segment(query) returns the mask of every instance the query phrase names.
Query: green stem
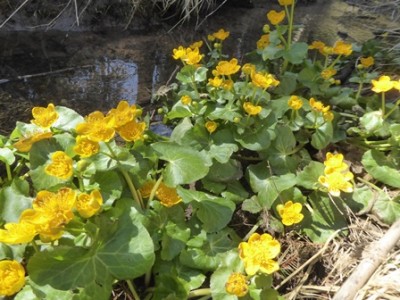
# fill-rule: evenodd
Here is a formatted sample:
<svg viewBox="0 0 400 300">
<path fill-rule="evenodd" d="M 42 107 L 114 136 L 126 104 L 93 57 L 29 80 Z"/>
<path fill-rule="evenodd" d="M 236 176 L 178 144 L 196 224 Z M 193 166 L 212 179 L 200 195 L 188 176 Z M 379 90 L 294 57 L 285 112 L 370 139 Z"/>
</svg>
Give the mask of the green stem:
<svg viewBox="0 0 400 300">
<path fill-rule="evenodd" d="M 149 206 L 149 205 L 152 201 L 153 200 L 158 188 L 160 185 L 163 179 L 163 176 L 161 175 L 153 187 L 151 192 L 149 198 L 147 205 L 147 209 Z"/>
<path fill-rule="evenodd" d="M 381 101 L 382 102 L 381 104 L 382 108 L 381 106 L 382 111 L 382 115 L 385 116 L 385 92 L 382 92 Z"/>
<path fill-rule="evenodd" d="M 140 300 L 140 298 L 136 291 L 134 286 L 132 282 L 130 280 L 126 280 L 126 282 L 130 291 L 132 294 L 134 300 Z"/>
<path fill-rule="evenodd" d="M 356 102 L 360 96 L 362 90 L 363 84 L 362 80 L 359 84 L 359 85 L 355 98 Z"/>
<path fill-rule="evenodd" d="M 391 109 L 386 115 L 385 114 L 383 118 L 384 120 L 386 119 L 395 111 L 400 104 L 400 98 Z"/>
<path fill-rule="evenodd" d="M 357 177 L 358 180 L 368 185 L 374 189 L 380 192 L 382 192 L 382 189 L 381 189 L 374 184 L 360 177 Z"/>
<path fill-rule="evenodd" d="M 243 241 L 247 241 L 254 232 L 256 232 L 256 231 L 259 227 L 260 223 L 259 225 L 260 222 L 260 221 L 256 223 L 246 235 L 243 239 Z"/>
<path fill-rule="evenodd" d="M 344 117 L 348 117 L 354 119 L 359 119 L 359 117 L 355 115 L 347 113 L 339 112 L 340 115 Z"/>
<path fill-rule="evenodd" d="M 211 295 L 211 289 L 209 288 L 202 288 L 204 289 L 200 289 L 194 290 L 188 293 L 187 299 L 202 296 Z"/>
<path fill-rule="evenodd" d="M 5 165 L 6 165 L 7 179 L 10 181 L 12 181 L 12 174 L 10 166 L 7 162 Z"/>
<path fill-rule="evenodd" d="M 123 170 L 121 170 L 121 172 L 125 180 L 128 185 L 130 191 L 135 201 L 139 204 L 141 208 L 143 208 L 145 207 L 142 200 L 137 191 L 127 171 Z"/>
<path fill-rule="evenodd" d="M 288 41 L 288 48 L 290 48 L 292 41 L 292 34 L 293 28 L 294 14 L 295 0 L 291 6 L 290 14 L 289 18 Z M 286 12 L 287 10 L 287 6 L 285 6 Z"/>
<path fill-rule="evenodd" d="M 40 251 L 40 250 L 35 240 L 34 241 L 33 239 L 31 243 L 36 253 L 39 253 Z"/>
</svg>

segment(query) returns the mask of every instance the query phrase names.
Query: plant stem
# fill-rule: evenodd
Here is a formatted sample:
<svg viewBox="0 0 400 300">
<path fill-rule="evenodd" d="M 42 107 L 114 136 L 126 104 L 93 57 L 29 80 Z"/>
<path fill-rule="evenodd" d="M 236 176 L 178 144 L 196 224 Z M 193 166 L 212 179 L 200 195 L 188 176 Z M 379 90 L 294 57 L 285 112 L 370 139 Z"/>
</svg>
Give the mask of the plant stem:
<svg viewBox="0 0 400 300">
<path fill-rule="evenodd" d="M 211 293 L 211 289 L 209 288 L 202 288 L 204 289 L 200 289 L 194 290 L 190 292 L 189 293 L 187 299 L 196 297 L 210 295 Z"/>
<path fill-rule="evenodd" d="M 140 300 L 140 298 L 136 291 L 134 286 L 132 282 L 130 280 L 126 280 L 126 282 L 130 291 L 131 292 L 134 299 L 135 300 Z"/>
<path fill-rule="evenodd" d="M 153 187 L 150 194 L 148 202 L 146 207 L 148 208 L 150 203 L 151 203 L 152 199 L 153 200 L 158 188 L 160 185 L 163 179 L 163 176 L 161 175 Z"/>
<path fill-rule="evenodd" d="M 360 177 L 357 177 L 358 180 L 362 182 L 376 190 L 380 192 L 382 192 L 382 189 L 381 189 L 374 184 Z"/>
<path fill-rule="evenodd" d="M 5 165 L 6 165 L 7 178 L 10 182 L 12 179 L 12 175 L 10 166 L 7 162 Z"/>
<path fill-rule="evenodd" d="M 243 241 L 247 241 L 252 234 L 259 228 L 259 224 L 261 222 L 256 223 L 246 235 L 243 239 Z"/>
<path fill-rule="evenodd" d="M 395 111 L 400 104 L 400 100 L 397 100 L 394 106 L 395 107 L 392 107 L 390 111 L 385 115 L 384 115 L 383 119 L 385 120 L 386 119 Z"/>
<path fill-rule="evenodd" d="M 137 192 L 137 191 L 127 171 L 123 170 L 121 170 L 121 172 L 125 180 L 128 185 L 130 191 L 135 201 L 139 204 L 141 208 L 145 208 L 145 207 L 141 198 Z"/>
<path fill-rule="evenodd" d="M 385 92 L 382 92 L 381 101 L 382 102 L 381 105 L 382 115 L 385 116 Z"/>
<path fill-rule="evenodd" d="M 359 85 L 355 98 L 356 102 L 360 96 L 363 86 L 363 83 L 362 80 L 359 84 Z"/>
<path fill-rule="evenodd" d="M 36 253 L 39 253 L 40 251 L 40 250 L 35 240 L 34 241 L 33 239 L 31 243 Z"/>
</svg>

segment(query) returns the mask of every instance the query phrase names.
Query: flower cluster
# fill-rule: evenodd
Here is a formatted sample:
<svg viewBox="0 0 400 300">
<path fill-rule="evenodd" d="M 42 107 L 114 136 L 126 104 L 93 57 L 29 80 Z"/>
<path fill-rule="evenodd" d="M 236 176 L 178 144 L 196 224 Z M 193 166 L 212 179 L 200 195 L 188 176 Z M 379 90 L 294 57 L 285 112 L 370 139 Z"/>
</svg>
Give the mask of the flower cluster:
<svg viewBox="0 0 400 300">
<path fill-rule="evenodd" d="M 321 113 L 323 117 L 326 121 L 332 121 L 334 117 L 333 113 L 330 110 L 330 105 L 326 106 L 320 101 L 318 101 L 314 98 L 310 98 L 309 103 L 313 111 L 318 112 L 316 113 Z"/>
<path fill-rule="evenodd" d="M 181 60 L 183 64 L 188 65 L 198 66 L 204 55 L 200 53 L 200 48 L 202 44 L 198 43 L 196 43 L 186 48 L 182 46 L 180 46 L 177 48 L 173 49 L 173 58 L 176 60 Z"/>
<path fill-rule="evenodd" d="M 270 274 L 280 269 L 278 263 L 274 260 L 280 252 L 281 247 L 279 242 L 272 237 L 271 235 L 267 234 L 262 234 L 254 233 L 249 238 L 248 242 L 241 242 L 238 247 L 239 249 L 239 255 L 244 263 L 245 270 L 248 275 L 253 275 L 258 272 Z"/>
<path fill-rule="evenodd" d="M 225 285 L 225 288 L 228 294 L 234 295 L 238 297 L 242 297 L 246 295 L 247 294 L 249 289 L 248 284 L 248 282 L 246 276 L 240 273 L 235 272 L 230 275 Z"/>
<path fill-rule="evenodd" d="M 320 51 L 318 52 L 324 56 L 334 55 L 343 56 L 347 56 L 351 55 L 353 51 L 352 46 L 352 45 L 345 42 L 341 40 L 334 42 L 336 43 L 332 46 L 327 46 L 324 42 L 320 41 L 314 41 L 309 47 L 310 51 L 314 49 Z"/>
<path fill-rule="evenodd" d="M 325 167 L 324 171 L 324 175 L 320 176 L 318 180 L 320 184 L 324 186 L 332 196 L 340 196 L 340 191 L 346 192 L 348 193 L 353 191 L 353 184 L 349 181 L 353 180 L 354 176 L 349 170 L 349 166 L 343 161 L 344 158 L 342 154 L 339 153 L 335 154 L 328 152 L 326 156 L 326 160 L 324 162 Z"/>
<path fill-rule="evenodd" d="M 140 188 L 140 192 L 142 197 L 145 198 L 150 198 L 152 193 L 153 193 L 163 206 L 167 207 L 171 207 L 181 202 L 182 202 L 182 198 L 178 195 L 176 189 L 172 187 L 167 186 L 165 183 L 161 182 L 157 183 L 153 181 L 148 181 Z"/>
</svg>

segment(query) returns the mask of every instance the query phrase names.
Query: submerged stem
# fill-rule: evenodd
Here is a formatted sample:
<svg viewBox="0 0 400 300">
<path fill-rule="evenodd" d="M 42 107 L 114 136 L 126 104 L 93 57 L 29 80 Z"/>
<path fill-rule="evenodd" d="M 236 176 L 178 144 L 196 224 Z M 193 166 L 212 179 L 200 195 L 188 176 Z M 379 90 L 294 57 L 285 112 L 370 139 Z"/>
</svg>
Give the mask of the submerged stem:
<svg viewBox="0 0 400 300">
<path fill-rule="evenodd" d="M 126 282 L 130 291 L 132 294 L 134 300 L 140 300 L 140 298 L 136 291 L 134 286 L 132 282 L 130 280 L 126 280 Z"/>
</svg>

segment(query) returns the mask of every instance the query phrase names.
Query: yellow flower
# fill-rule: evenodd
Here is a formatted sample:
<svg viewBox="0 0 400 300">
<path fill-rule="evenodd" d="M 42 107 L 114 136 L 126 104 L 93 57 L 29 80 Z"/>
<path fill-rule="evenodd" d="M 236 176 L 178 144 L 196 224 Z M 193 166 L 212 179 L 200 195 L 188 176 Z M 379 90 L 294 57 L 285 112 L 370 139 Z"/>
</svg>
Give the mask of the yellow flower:
<svg viewBox="0 0 400 300">
<path fill-rule="evenodd" d="M 325 167 L 324 174 L 328 174 L 339 171 L 340 172 L 347 170 L 350 167 L 342 160 L 344 160 L 344 156 L 340 153 L 334 154 L 330 152 L 326 153 L 326 158 L 324 162 Z"/>
<path fill-rule="evenodd" d="M 34 133 L 33 135 L 26 137 L 24 137 L 20 139 L 14 144 L 13 145 L 18 151 L 23 152 L 29 152 L 33 144 L 41 140 L 48 139 L 52 137 L 52 132 L 37 132 L 39 133 Z"/>
<path fill-rule="evenodd" d="M 95 142 L 100 142 L 102 141 L 107 142 L 111 140 L 115 135 L 114 122 L 114 117 L 110 116 L 105 117 L 103 113 L 99 111 L 95 111 L 88 115 L 84 123 L 77 124 L 76 131 L 79 135 L 85 135 L 89 139 Z"/>
<path fill-rule="evenodd" d="M 246 64 L 242 66 L 242 72 L 247 75 L 249 75 L 256 71 L 256 67 L 255 65 L 250 63 L 246 63 Z"/>
<path fill-rule="evenodd" d="M 329 69 L 324 69 L 321 73 L 321 77 L 326 80 L 330 79 L 332 76 L 336 75 L 337 72 L 338 71 L 332 68 L 327 68 Z"/>
<path fill-rule="evenodd" d="M 336 41 L 333 47 L 333 53 L 337 55 L 342 55 L 347 56 L 351 55 L 352 51 L 352 45 L 344 42 L 345 41 L 340 40 L 338 41 Z"/>
<path fill-rule="evenodd" d="M 36 230 L 40 235 L 41 241 L 52 241 L 57 239 L 61 236 L 64 225 L 68 224 L 74 217 L 72 210 L 75 205 L 76 199 L 76 192 L 69 188 L 62 188 L 56 194 L 48 191 L 39 191 L 32 204 L 33 208 L 23 211 L 20 217 L 20 222 L 26 222 L 35 225 Z"/>
<path fill-rule="evenodd" d="M 269 34 L 265 34 L 260 37 L 260 38 L 257 42 L 257 49 L 261 50 L 268 46 L 270 43 L 270 38 Z"/>
<path fill-rule="evenodd" d="M 0 263 L 0 295 L 5 296 L 11 296 L 20 291 L 25 284 L 25 271 L 23 266 L 18 262 L 14 260 L 2 260 Z"/>
<path fill-rule="evenodd" d="M 274 10 L 272 10 L 268 12 L 267 15 L 268 20 L 270 21 L 272 25 L 277 25 L 281 23 L 284 20 L 285 16 L 285 11 L 282 11 L 278 12 Z"/>
<path fill-rule="evenodd" d="M 212 34 L 213 37 L 222 41 L 229 37 L 230 33 L 231 32 L 228 32 L 223 29 L 219 29 L 218 31 Z"/>
<path fill-rule="evenodd" d="M 320 50 L 320 53 L 325 56 L 331 55 L 335 53 L 334 52 L 333 47 L 326 46 L 324 47 Z"/>
<path fill-rule="evenodd" d="M 73 175 L 73 160 L 66 154 L 62 151 L 57 151 L 52 154 L 51 159 L 51 163 L 45 167 L 45 172 L 49 175 L 57 177 L 61 179 L 67 180 L 68 179 Z"/>
<path fill-rule="evenodd" d="M 79 214 L 84 218 L 89 218 L 95 214 L 100 210 L 103 203 L 103 199 L 101 193 L 97 190 L 93 190 L 90 194 L 84 193 L 79 194 L 76 201 L 76 208 Z"/>
<path fill-rule="evenodd" d="M 277 86 L 279 83 L 279 81 L 274 78 L 272 74 L 265 74 L 258 72 L 255 72 L 251 73 L 251 79 L 254 86 L 265 89 L 269 88 L 271 86 Z"/>
<path fill-rule="evenodd" d="M 234 295 L 238 297 L 242 297 L 246 295 L 248 292 L 248 285 L 247 281 L 246 276 L 240 273 L 232 273 L 229 277 L 225 285 L 225 289 L 228 294 Z"/>
<path fill-rule="evenodd" d="M 269 234 L 263 234 L 253 233 L 249 238 L 248 242 L 241 242 L 238 247 L 239 251 L 239 256 L 242 260 L 244 264 L 245 270 L 248 275 L 253 275 L 260 271 L 260 272 L 270 274 L 280 269 L 277 262 L 273 260 L 280 252 L 280 243 L 276 240 Z"/>
<path fill-rule="evenodd" d="M 399 92 L 400 90 L 400 79 L 397 81 L 392 81 L 393 83 L 393 88 L 398 90 Z"/>
<path fill-rule="evenodd" d="M 82 158 L 86 158 L 94 155 L 95 154 L 99 152 L 99 144 L 98 142 L 94 142 L 89 139 L 85 136 L 77 136 L 76 139 L 76 143 L 73 149 L 75 153 L 76 153 L 82 157 Z"/>
<path fill-rule="evenodd" d="M 321 51 L 322 51 L 323 48 L 326 47 L 325 43 L 321 41 L 317 40 L 318 41 L 313 41 L 311 45 L 308 46 L 308 47 L 310 50 L 315 49 Z"/>
<path fill-rule="evenodd" d="M 146 128 L 146 126 L 145 122 L 137 122 L 133 120 L 118 129 L 118 134 L 126 141 L 131 141 L 135 142 L 142 139 L 143 138 L 143 134 Z"/>
<path fill-rule="evenodd" d="M 190 49 L 192 48 L 187 48 L 186 51 L 186 55 L 182 57 L 182 61 L 189 65 L 196 65 L 200 62 L 204 55 L 200 54 L 199 49 L 200 48 Z"/>
<path fill-rule="evenodd" d="M 238 60 L 235 58 L 234 58 L 229 61 L 220 61 L 216 67 L 216 74 L 219 75 L 230 75 L 234 74 L 238 72 L 240 68 L 240 65 L 238 65 Z"/>
<path fill-rule="evenodd" d="M 329 121 L 329 122 L 333 120 L 334 118 L 334 114 L 330 111 L 327 111 L 323 112 L 323 117 L 325 121 Z"/>
<path fill-rule="evenodd" d="M 303 220 L 304 216 L 301 212 L 302 208 L 302 207 L 301 203 L 294 203 L 290 200 L 291 201 L 287 201 L 284 205 L 281 204 L 277 205 L 277 210 L 279 214 L 282 219 L 282 223 L 286 226 L 290 226 L 294 224 L 300 223 Z"/>
<path fill-rule="evenodd" d="M 257 105 L 257 106 L 252 104 L 251 102 L 244 102 L 243 107 L 247 114 L 252 115 L 257 115 L 262 111 L 262 107 Z"/>
<path fill-rule="evenodd" d="M 46 129 L 51 127 L 51 126 L 58 118 L 59 117 L 57 111 L 56 113 L 55 106 L 51 103 L 49 104 L 48 104 L 47 108 L 41 107 L 34 107 L 32 110 L 32 114 L 34 118 L 31 122 L 36 125 Z"/>
<path fill-rule="evenodd" d="M 348 193 L 353 191 L 353 185 L 348 181 L 351 181 L 354 177 L 352 173 L 350 172 L 344 172 L 334 171 L 334 172 L 327 174 L 324 175 L 326 176 L 320 176 L 318 180 L 323 186 L 327 188 L 329 193 L 333 196 L 340 196 L 340 191 L 346 192 Z"/>
<path fill-rule="evenodd" d="M 322 102 L 320 101 L 318 101 L 314 98 L 310 98 L 309 102 L 312 109 L 318 112 L 324 113 L 323 112 L 329 111 L 330 107 L 331 106 L 324 106 Z"/>
<path fill-rule="evenodd" d="M 34 225 L 24 222 L 19 223 L 8 223 L 4 225 L 4 229 L 0 229 L 0 242 L 8 244 L 14 244 L 27 243 L 31 242 L 37 233 Z"/>
<path fill-rule="evenodd" d="M 203 41 L 200 40 L 200 41 L 195 42 L 190 45 L 189 48 L 193 49 L 197 48 L 201 48 L 203 44 Z"/>
<path fill-rule="evenodd" d="M 208 132 L 211 133 L 212 133 L 217 129 L 218 125 L 216 122 L 212 121 L 207 121 L 205 124 L 205 126 Z"/>
<path fill-rule="evenodd" d="M 217 88 L 222 86 L 224 81 L 221 77 L 216 76 L 213 78 L 209 78 L 208 80 L 208 84 L 212 86 Z"/>
<path fill-rule="evenodd" d="M 278 0 L 279 4 L 282 6 L 287 6 L 292 5 L 294 4 L 294 0 Z"/>
<path fill-rule="evenodd" d="M 113 124 L 114 128 L 118 128 L 126 124 L 131 121 L 137 116 L 141 114 L 141 110 L 138 110 L 135 105 L 130 106 L 128 102 L 124 100 L 119 102 L 117 108 L 111 109 L 107 115 L 109 117 L 113 118 Z"/>
<path fill-rule="evenodd" d="M 162 205 L 167 207 L 171 207 L 181 202 L 182 200 L 180 196 L 177 193 L 176 189 L 167 186 L 162 182 L 161 182 L 156 192 L 156 196 L 160 201 Z"/>
<path fill-rule="evenodd" d="M 185 105 L 190 105 L 192 101 L 192 98 L 191 97 L 187 95 L 183 95 L 180 99 L 181 103 Z"/>
<path fill-rule="evenodd" d="M 372 86 L 373 84 L 372 91 L 373 91 L 377 93 L 386 92 L 390 90 L 394 87 L 394 83 L 393 82 L 389 76 L 383 75 L 385 76 L 381 76 L 378 80 L 371 80 Z"/>
<path fill-rule="evenodd" d="M 293 95 L 289 97 L 288 103 L 289 107 L 294 110 L 299 110 L 303 105 L 303 101 L 297 96 Z"/>
<path fill-rule="evenodd" d="M 183 46 L 179 46 L 178 48 L 173 49 L 173 58 L 176 60 L 183 58 L 186 54 L 186 50 Z"/>
<path fill-rule="evenodd" d="M 371 56 L 367 56 L 369 57 L 361 57 L 360 60 L 362 66 L 366 68 L 367 68 L 373 65 L 374 63 L 374 58 Z"/>
<path fill-rule="evenodd" d="M 143 198 L 149 198 L 151 194 L 152 190 L 155 185 L 155 182 L 153 181 L 148 181 L 139 189 L 140 193 Z"/>
<path fill-rule="evenodd" d="M 228 79 L 226 80 L 224 80 L 222 86 L 223 89 L 227 90 L 231 90 L 233 88 L 234 82 L 232 80 Z"/>
</svg>

